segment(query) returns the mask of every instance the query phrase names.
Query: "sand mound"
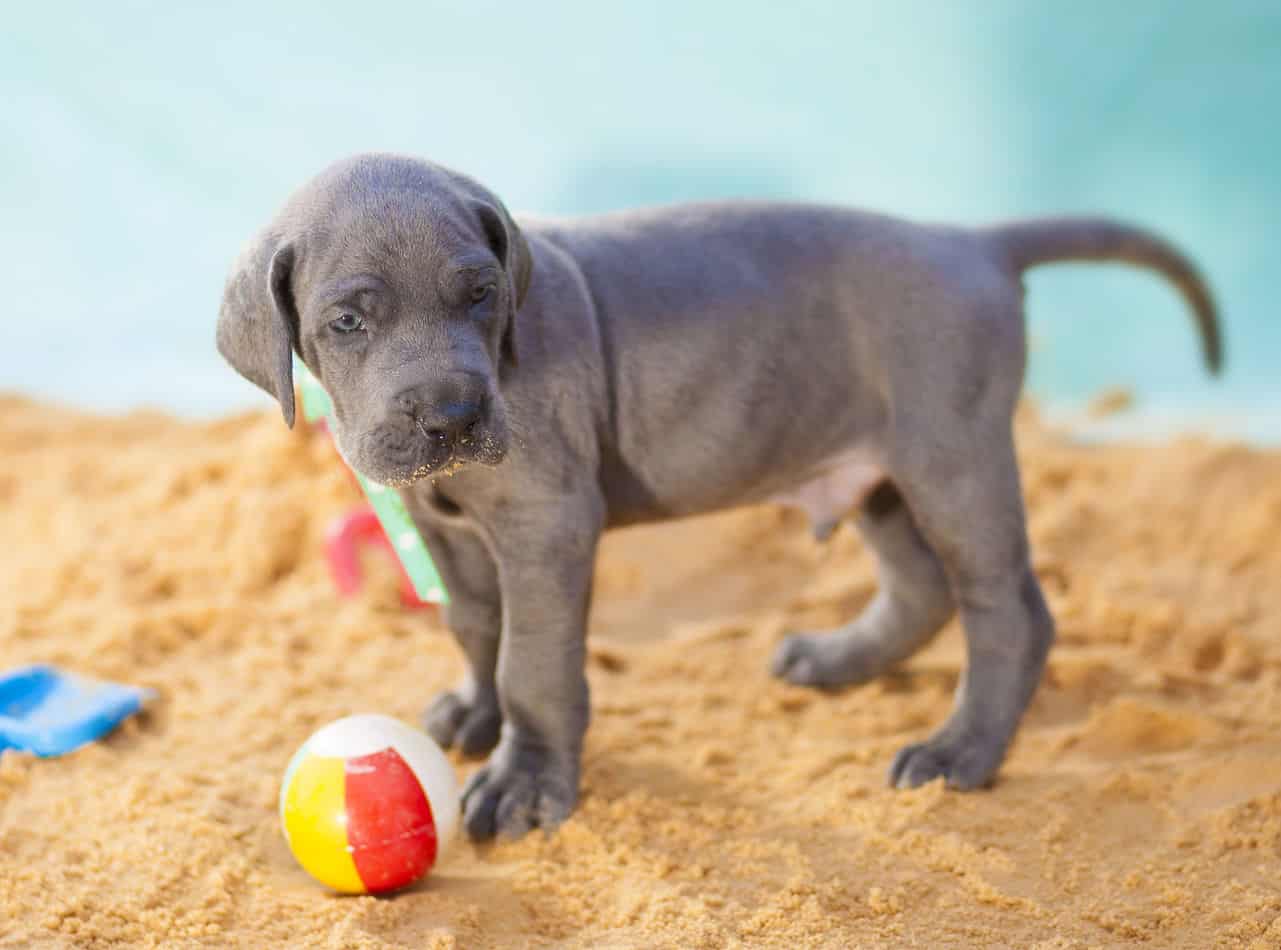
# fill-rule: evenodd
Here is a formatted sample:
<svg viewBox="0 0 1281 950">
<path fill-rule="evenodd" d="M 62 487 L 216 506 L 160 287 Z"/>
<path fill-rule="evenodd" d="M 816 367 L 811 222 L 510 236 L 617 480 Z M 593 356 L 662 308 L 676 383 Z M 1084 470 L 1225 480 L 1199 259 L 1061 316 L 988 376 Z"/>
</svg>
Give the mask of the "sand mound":
<svg viewBox="0 0 1281 950">
<path fill-rule="evenodd" d="M 339 602 L 317 551 L 326 523 L 357 500 L 324 442 L 288 432 L 270 413 L 188 425 L 153 413 L 104 418 L 0 399 L 0 668 L 37 659 L 156 687 L 163 697 L 152 713 L 103 742 L 59 761 L 0 758 L 0 946 L 647 947 L 1095 947 L 1138 941 L 1161 947 L 1281 947 L 1281 455 L 1191 441 L 1156 447 L 1081 448 L 1025 418 L 1020 433 L 1037 564 L 1061 627 L 1049 672 L 997 787 L 985 793 L 889 792 L 882 782 L 893 751 L 943 720 L 958 673 L 962 642 L 955 626 L 899 674 L 862 689 L 829 696 L 780 686 L 765 675 L 768 652 L 788 627 L 832 624 L 856 610 L 873 591 L 872 565 L 844 527 L 826 547 L 811 542 L 801 518 L 769 508 L 610 535 L 602 553 L 590 672 L 595 699 L 580 812 L 558 834 L 480 849 L 462 843 L 431 880 L 393 899 L 334 898 L 295 867 L 276 826 L 276 784 L 293 749 L 316 726 L 352 711 L 381 711 L 409 719 L 461 670 L 453 645 L 431 614 L 402 612 L 385 565 L 363 600 Z"/>
</svg>

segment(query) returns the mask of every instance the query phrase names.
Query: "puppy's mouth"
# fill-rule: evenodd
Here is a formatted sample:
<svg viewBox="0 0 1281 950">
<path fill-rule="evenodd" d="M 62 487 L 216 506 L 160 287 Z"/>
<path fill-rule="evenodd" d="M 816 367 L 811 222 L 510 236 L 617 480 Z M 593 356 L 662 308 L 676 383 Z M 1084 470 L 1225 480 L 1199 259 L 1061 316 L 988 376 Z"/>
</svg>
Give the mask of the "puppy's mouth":
<svg viewBox="0 0 1281 950">
<path fill-rule="evenodd" d="M 405 420 L 378 427 L 364 434 L 351 460 L 359 471 L 374 482 L 391 487 L 404 488 L 423 479 L 454 473 L 473 466 L 496 466 L 505 459 L 508 449 L 507 431 L 501 417 L 490 417 L 472 426 L 453 431 L 436 429 Z"/>
<path fill-rule="evenodd" d="M 491 426 L 483 422 L 478 422 L 458 432 L 449 432 L 439 429 L 432 429 L 421 423 L 416 424 L 419 433 L 427 443 L 430 462 L 422 472 L 422 467 L 414 472 L 415 479 L 435 474 L 451 474 L 469 464 L 497 465 L 505 457 L 506 447 L 503 441 L 495 435 Z"/>
</svg>

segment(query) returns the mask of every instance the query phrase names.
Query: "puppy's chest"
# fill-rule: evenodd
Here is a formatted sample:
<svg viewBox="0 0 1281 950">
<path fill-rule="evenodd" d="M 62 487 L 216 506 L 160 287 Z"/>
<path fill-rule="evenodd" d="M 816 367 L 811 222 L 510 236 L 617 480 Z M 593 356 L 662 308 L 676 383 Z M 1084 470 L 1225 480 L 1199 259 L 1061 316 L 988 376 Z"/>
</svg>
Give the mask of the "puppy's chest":
<svg viewBox="0 0 1281 950">
<path fill-rule="evenodd" d="M 406 500 L 411 513 L 417 522 L 442 527 L 468 529 L 474 529 L 474 522 L 459 502 L 453 496 L 458 492 L 448 490 L 434 479 L 415 485 L 410 492 L 406 493 Z"/>
<path fill-rule="evenodd" d="M 844 516 L 863 503 L 871 492 L 886 476 L 885 470 L 876 460 L 873 453 L 862 450 L 850 450 L 828 459 L 805 475 L 799 483 L 773 495 L 767 500 L 803 510 L 810 520 L 813 532 L 820 541 L 827 538 Z"/>
</svg>

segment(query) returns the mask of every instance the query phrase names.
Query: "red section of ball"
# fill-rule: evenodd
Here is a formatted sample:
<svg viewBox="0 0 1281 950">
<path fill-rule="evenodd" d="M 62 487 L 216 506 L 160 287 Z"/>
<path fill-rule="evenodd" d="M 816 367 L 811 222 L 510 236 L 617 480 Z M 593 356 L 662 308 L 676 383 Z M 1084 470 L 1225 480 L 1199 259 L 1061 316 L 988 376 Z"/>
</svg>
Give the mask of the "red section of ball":
<svg viewBox="0 0 1281 950">
<path fill-rule="evenodd" d="M 347 837 L 358 874 L 371 893 L 396 889 L 416 881 L 432 867 L 437 853 L 437 833 L 430 805 L 418 779 L 410 767 L 392 747 L 374 754 L 347 759 L 345 771 L 345 802 L 347 817 Z"/>
</svg>

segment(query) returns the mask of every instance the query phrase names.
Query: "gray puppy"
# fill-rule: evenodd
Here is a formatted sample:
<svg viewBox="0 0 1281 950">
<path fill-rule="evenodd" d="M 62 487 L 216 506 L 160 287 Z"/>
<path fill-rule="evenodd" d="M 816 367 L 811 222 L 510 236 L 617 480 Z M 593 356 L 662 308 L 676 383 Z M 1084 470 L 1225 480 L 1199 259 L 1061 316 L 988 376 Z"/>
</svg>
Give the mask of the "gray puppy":
<svg viewBox="0 0 1281 950">
<path fill-rule="evenodd" d="M 920 650 L 958 610 L 969 654 L 950 718 L 932 737 L 902 749 L 889 770 L 892 785 L 910 788 L 942 776 L 954 788 L 971 789 L 992 780 L 1041 676 L 1055 630 L 1030 562 L 1011 422 L 1026 363 L 1021 273 L 1031 265 L 1064 259 L 1118 260 L 1157 270 L 1178 285 L 1196 314 L 1209 366 L 1218 369 L 1220 345 L 1214 306 L 1193 265 L 1161 239 L 1116 222 L 1086 219 L 1034 221 L 978 230 L 918 224 L 846 209 L 794 204 L 718 203 L 517 225 L 494 194 L 464 176 L 418 159 L 366 154 L 333 165 L 298 191 L 238 259 L 226 287 L 216 332 L 219 350 L 239 372 L 277 398 L 290 425 L 296 415 L 290 363 L 296 352 L 333 397 L 336 442 L 348 462 L 371 479 L 400 489 L 452 595 L 447 617 L 469 665 L 464 683 L 436 699 L 424 715 L 432 736 L 471 755 L 493 752 L 463 793 L 465 826 L 474 839 L 556 826 L 575 807 L 589 703 L 584 665 L 586 624 L 598 538 L 604 529 L 775 499 L 804 505 L 822 534 L 848 511 L 878 559 L 881 588 L 858 618 L 831 633 L 795 633 L 780 644 L 773 673 L 795 684 L 834 687 L 868 682 Z"/>
</svg>

